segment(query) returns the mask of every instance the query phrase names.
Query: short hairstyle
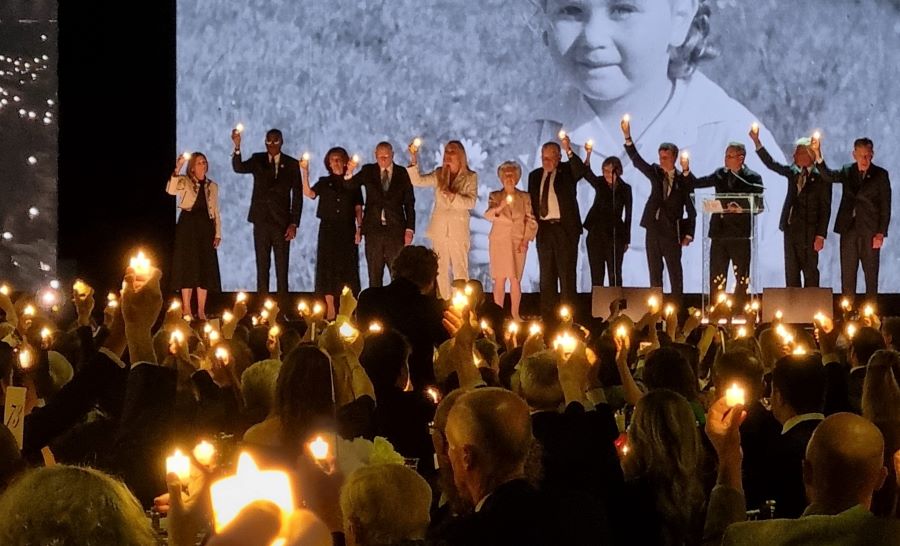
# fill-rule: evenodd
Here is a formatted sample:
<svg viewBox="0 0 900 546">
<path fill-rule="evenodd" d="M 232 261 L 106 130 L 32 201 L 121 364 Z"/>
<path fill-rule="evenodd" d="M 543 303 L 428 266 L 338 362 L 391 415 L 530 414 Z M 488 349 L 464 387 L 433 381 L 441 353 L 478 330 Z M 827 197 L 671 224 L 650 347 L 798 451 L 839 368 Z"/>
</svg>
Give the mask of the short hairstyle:
<svg viewBox="0 0 900 546">
<path fill-rule="evenodd" d="M 687 360 L 677 349 L 669 347 L 661 347 L 651 352 L 648 356 L 644 366 L 643 379 L 649 390 L 668 389 L 679 394 L 689 401 L 696 400 L 698 395 L 698 382 Z"/>
<path fill-rule="evenodd" d="M 734 150 L 738 152 L 741 156 L 746 157 L 746 148 L 744 144 L 740 142 L 732 141 L 727 144 L 726 150 L 726 154 L 728 150 Z"/>
<path fill-rule="evenodd" d="M 799 146 L 807 147 L 811 145 L 812 141 L 811 137 L 802 137 L 795 140 L 794 145 L 796 147 L 801 147 Z"/>
<path fill-rule="evenodd" d="M 352 525 L 358 539 L 356 543 L 368 545 L 404 543 L 423 539 L 430 522 L 430 510 L 432 495 L 430 485 L 415 471 L 400 464 L 378 464 L 359 468 L 351 474 L 341 488 L 340 504 L 346 534 Z"/>
<path fill-rule="evenodd" d="M 617 176 L 621 176 L 623 172 L 623 166 L 621 160 L 616 156 L 608 156 L 602 163 L 601 168 L 606 168 L 607 166 L 611 166 L 614 174 Z"/>
<path fill-rule="evenodd" d="M 552 149 L 556 151 L 558 155 L 562 156 L 561 149 L 559 143 L 552 141 L 548 141 L 543 144 L 541 150 Z"/>
<path fill-rule="evenodd" d="M 679 149 L 677 145 L 673 143 L 669 142 L 662 142 L 659 146 L 658 151 L 669 151 L 677 158 L 679 153 Z"/>
<path fill-rule="evenodd" d="M 861 327 L 850 341 L 850 348 L 855 356 L 859 366 L 866 366 L 870 358 L 875 352 L 886 348 L 883 336 L 875 329 L 871 327 Z"/>
<path fill-rule="evenodd" d="M 419 289 L 425 289 L 436 280 L 438 268 L 438 259 L 436 253 L 432 250 L 423 246 L 413 245 L 404 247 L 391 264 L 392 278 L 403 278 L 414 283 Z"/>
<path fill-rule="evenodd" d="M 404 336 L 395 330 L 389 329 L 380 333 L 372 335 L 366 337 L 362 352 L 359 356 L 359 360 L 373 384 L 377 392 L 395 385 L 403 367 L 408 365 L 408 358 L 410 351 L 410 345 Z"/>
<path fill-rule="evenodd" d="M 534 354 L 525 359 L 519 367 L 519 381 L 521 394 L 532 409 L 555 409 L 562 403 L 564 398 L 559 379 L 558 367 L 556 354 L 550 350 L 545 350 Z"/>
<path fill-rule="evenodd" d="M 327 151 L 323 158 L 323 162 L 326 169 L 329 173 L 334 174 L 338 174 L 331 172 L 330 161 L 330 157 L 334 154 L 339 155 L 346 163 L 350 158 L 348 152 L 342 147 L 333 147 Z"/>
<path fill-rule="evenodd" d="M 865 147 L 874 149 L 874 143 L 870 138 L 866 137 L 857 138 L 854 142 L 854 148 Z"/>
<path fill-rule="evenodd" d="M 241 375 L 241 393 L 247 411 L 257 417 L 265 418 L 271 410 L 274 404 L 275 394 L 278 377 L 282 364 L 280 360 L 266 359 L 250 365 Z"/>
<path fill-rule="evenodd" d="M 497 169 L 497 177 L 501 179 L 503 171 L 508 170 L 516 170 L 516 179 L 519 180 L 522 174 L 522 168 L 519 162 L 512 160 L 508 160 L 500 164 Z"/>
<path fill-rule="evenodd" d="M 273 129 L 268 130 L 266 134 L 266 138 L 268 139 L 269 137 L 276 136 L 278 137 L 278 139 L 283 141 L 283 136 L 281 130 L 280 130 L 276 128 L 271 128 Z"/>
<path fill-rule="evenodd" d="M 785 401 L 798 414 L 822 412 L 824 403 L 826 380 L 826 374 L 819 355 L 815 354 L 805 355 L 788 355 L 781 358 L 776 362 L 772 376 L 773 389 L 777 390 Z"/>
<path fill-rule="evenodd" d="M 0 542 L 6 546 L 26 546 L 40 544 L 113 544 L 125 546 L 154 546 L 157 542 L 150 524 L 137 500 L 123 483 L 96 469 L 59 465 L 30 470 L 11 485 L 0 498 L 0 512 L 5 515 L 0 521 Z"/>
<path fill-rule="evenodd" d="M 274 413 L 281 419 L 282 447 L 293 453 L 300 449 L 301 444 L 314 427 L 330 424 L 334 417 L 335 409 L 331 363 L 328 356 L 317 347 L 310 345 L 300 345 L 283 360 L 276 384 L 275 403 Z"/>
<path fill-rule="evenodd" d="M 900 317 L 894 316 L 886 317 L 882 320 L 881 330 L 882 330 L 883 337 L 891 336 L 890 347 L 887 348 L 895 348 L 900 347 Z M 885 343 L 888 343 L 885 338 Z"/>
<path fill-rule="evenodd" d="M 875 423 L 900 422 L 900 368 L 900 354 L 892 350 L 879 350 L 873 354 L 867 367 L 863 388 L 861 403 L 863 417 Z"/>
<path fill-rule="evenodd" d="M 743 387 L 753 393 L 753 397 L 759 397 L 761 393 L 764 371 L 762 364 L 750 351 L 743 349 L 738 349 L 720 353 L 716 357 L 713 366 L 713 380 L 717 388 L 727 388 L 729 383 L 735 381 L 741 383 Z M 717 396 L 724 396 L 724 392 L 717 392 Z"/>
<path fill-rule="evenodd" d="M 376 152 L 380 149 L 386 149 L 393 153 L 393 147 L 391 143 L 387 141 L 382 141 L 377 144 L 376 144 L 375 148 Z"/>
</svg>

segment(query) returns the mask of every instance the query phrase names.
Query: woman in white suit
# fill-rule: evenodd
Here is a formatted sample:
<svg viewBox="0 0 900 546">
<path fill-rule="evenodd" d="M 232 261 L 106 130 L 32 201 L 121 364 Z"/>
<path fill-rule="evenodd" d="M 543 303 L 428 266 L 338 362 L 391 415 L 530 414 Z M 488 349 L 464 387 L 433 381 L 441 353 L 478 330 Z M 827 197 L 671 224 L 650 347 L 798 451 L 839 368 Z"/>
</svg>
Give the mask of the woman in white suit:
<svg viewBox="0 0 900 546">
<path fill-rule="evenodd" d="M 451 295 L 451 273 L 454 280 L 461 279 L 468 280 L 468 255 L 470 244 L 470 233 L 469 229 L 470 211 L 475 206 L 477 195 L 477 174 L 469 169 L 465 149 L 461 142 L 454 140 L 445 145 L 442 165 L 427 174 L 421 174 L 417 162 L 418 147 L 410 145 L 411 165 L 407 168 L 412 185 L 420 187 L 435 187 L 435 194 L 433 211 L 427 234 L 438 257 L 438 286 L 440 298 L 449 299 Z"/>
<path fill-rule="evenodd" d="M 521 167 L 516 161 L 506 161 L 498 167 L 498 176 L 503 186 L 502 190 L 490 192 L 489 206 L 484 216 L 492 225 L 489 238 L 490 272 L 493 283 L 494 302 L 501 307 L 504 305 L 506 281 L 510 284 L 511 314 L 514 320 L 521 320 L 519 310 L 521 298 L 521 282 L 529 243 L 536 237 L 537 226 L 528 192 L 516 189 L 522 173 Z"/>
<path fill-rule="evenodd" d="M 206 319 L 205 306 L 208 290 L 221 291 L 217 249 L 221 241 L 221 221 L 218 202 L 218 184 L 207 178 L 208 162 L 203 153 L 195 152 L 187 159 L 187 175 L 179 174 L 186 159 L 180 155 L 166 188 L 166 192 L 177 197 L 177 205 L 180 211 L 175 234 L 175 248 L 172 271 L 172 286 L 181 289 L 183 310 L 186 315 L 191 315 L 191 300 L 193 289 L 197 290 L 198 316 L 202 321 Z"/>
</svg>

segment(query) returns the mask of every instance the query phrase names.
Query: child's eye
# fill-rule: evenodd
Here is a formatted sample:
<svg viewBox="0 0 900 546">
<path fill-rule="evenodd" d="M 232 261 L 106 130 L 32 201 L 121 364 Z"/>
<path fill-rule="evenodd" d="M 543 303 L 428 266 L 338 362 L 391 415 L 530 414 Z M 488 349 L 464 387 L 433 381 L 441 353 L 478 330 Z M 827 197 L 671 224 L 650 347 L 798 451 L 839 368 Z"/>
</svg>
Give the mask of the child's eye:
<svg viewBox="0 0 900 546">
<path fill-rule="evenodd" d="M 560 6 L 557 10 L 557 15 L 560 16 L 570 18 L 578 18 L 582 16 L 585 11 L 583 7 L 579 5 L 575 4 L 565 4 Z"/>
<path fill-rule="evenodd" d="M 638 8 L 633 4 L 625 2 L 619 2 L 617 3 L 613 3 L 608 6 L 608 11 L 612 19 L 621 19 L 638 11 Z"/>
</svg>

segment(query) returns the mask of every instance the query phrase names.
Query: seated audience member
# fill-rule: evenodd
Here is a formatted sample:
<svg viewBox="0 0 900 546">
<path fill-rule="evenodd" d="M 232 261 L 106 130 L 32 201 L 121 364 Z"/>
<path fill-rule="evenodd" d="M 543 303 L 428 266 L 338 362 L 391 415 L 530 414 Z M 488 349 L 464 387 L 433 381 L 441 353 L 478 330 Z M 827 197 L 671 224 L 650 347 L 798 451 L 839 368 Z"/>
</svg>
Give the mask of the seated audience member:
<svg viewBox="0 0 900 546">
<path fill-rule="evenodd" d="M 711 496 L 707 517 L 704 545 L 722 544 L 730 546 L 783 545 L 813 544 L 830 546 L 865 545 L 900 545 L 900 521 L 878 518 L 869 511 L 874 492 L 885 482 L 884 443 L 878 428 L 862 417 L 848 413 L 840 413 L 828 417 L 817 427 L 809 442 L 803 462 L 803 479 L 810 503 L 800 519 L 780 519 L 744 522 L 745 516 L 740 474 L 741 452 L 738 430 L 740 415 L 728 408 L 724 399 L 719 399 L 710 410 L 707 431 L 717 450 L 720 462 L 718 483 Z"/>
<path fill-rule="evenodd" d="M 741 444 L 743 451 L 743 461 L 742 472 L 746 502 L 749 509 L 760 509 L 765 500 L 761 486 L 771 470 L 769 463 L 769 449 L 777 440 L 782 427 L 769 410 L 762 405 L 763 391 L 763 369 L 761 363 L 750 352 L 743 350 L 730 350 L 727 352 L 718 354 L 713 366 L 713 381 L 716 396 L 721 397 L 733 384 L 744 389 L 747 415 L 740 427 Z"/>
<path fill-rule="evenodd" d="M 699 399 L 699 389 L 697 377 L 688 362 L 679 350 L 671 347 L 662 347 L 651 352 L 648 356 L 644 365 L 642 379 L 648 390 L 669 389 L 681 395 L 690 403 L 698 422 L 702 425 L 704 417 L 704 411 Z"/>
<path fill-rule="evenodd" d="M 887 349 L 896 350 L 900 349 L 900 316 L 884 317 L 881 323 L 881 332 Z"/>
<path fill-rule="evenodd" d="M 885 348 L 884 336 L 875 329 L 870 327 L 861 327 L 849 341 L 849 346 L 846 363 L 842 363 L 834 352 L 826 351 L 828 344 L 823 344 L 824 359 L 827 375 L 826 399 L 825 414 L 841 412 L 861 413 L 861 399 L 867 364 L 872 355 L 877 351 Z"/>
<path fill-rule="evenodd" d="M 353 472 L 342 486 L 340 497 L 340 506 L 343 517 L 345 538 L 348 546 L 406 546 L 425 545 L 424 539 L 430 520 L 429 510 L 432 496 L 431 490 L 427 482 L 413 470 L 397 464 L 385 464 L 362 467 Z"/>
<path fill-rule="evenodd" d="M 697 543 L 702 535 L 705 497 L 699 471 L 703 461 L 700 432 L 691 405 L 680 395 L 665 388 L 646 393 L 636 405 L 628 435 L 628 451 L 622 461 L 625 478 L 625 493 L 622 500 L 623 505 L 621 526 L 629 543 L 674 545 Z"/>
<path fill-rule="evenodd" d="M 818 355 L 790 355 L 777 360 L 773 374 L 772 413 L 782 426 L 780 434 L 769 448 L 771 455 L 771 464 L 762 492 L 765 499 L 776 500 L 775 513 L 778 517 L 795 518 L 802 514 L 807 505 L 802 476 L 802 463 L 809 439 L 824 417 L 822 413 L 825 387 L 825 372 Z"/>
<path fill-rule="evenodd" d="M 900 384 L 900 355 L 892 350 L 879 350 L 869 360 L 862 395 L 862 415 L 878 427 L 883 436 L 885 444 L 885 465 L 888 470 L 888 477 L 884 486 L 874 494 L 871 510 L 876 516 L 900 518 L 900 501 L 897 485 L 897 474 L 893 464 L 894 454 L 900 452 Z"/>
<path fill-rule="evenodd" d="M 454 524 L 459 516 L 467 512 L 467 507 L 456 487 L 449 458 L 446 434 L 447 417 L 457 401 L 465 392 L 459 388 L 450 392 L 442 398 L 436 409 L 434 419 L 429 428 L 435 455 L 435 465 L 438 471 L 437 478 L 437 488 L 433 491 L 437 496 L 432 504 L 431 517 L 431 522 L 428 533 L 429 540 L 443 535 L 447 527 Z"/>
<path fill-rule="evenodd" d="M 0 495 L 4 491 L 9 484 L 14 480 L 19 473 L 25 469 L 25 464 L 22 458 L 14 437 L 11 431 L 4 424 L 0 428 Z"/>
<path fill-rule="evenodd" d="M 434 383 L 433 350 L 449 337 L 442 324 L 443 303 L 437 299 L 434 293 L 437 274 L 437 255 L 431 250 L 421 246 L 408 246 L 403 248 L 391 265 L 392 281 L 388 286 L 365 289 L 360 295 L 356 311 L 359 324 L 364 328 L 373 321 L 379 321 L 385 328 L 396 330 L 406 337 L 411 347 L 409 362 L 411 380 L 414 388 L 420 390 Z"/>
<path fill-rule="evenodd" d="M 274 407 L 275 394 L 278 377 L 282 364 L 280 360 L 268 359 L 251 364 L 241 375 L 241 392 L 244 405 L 245 419 L 249 425 L 257 424 L 269 417 Z"/>
<path fill-rule="evenodd" d="M 157 544 L 150 522 L 136 499 L 123 483 L 100 471 L 93 469 L 59 465 L 29 471 L 11 485 L 0 498 L 0 542 L 5 546 L 27 546 L 61 544 L 141 546 L 153 546 Z"/>
<path fill-rule="evenodd" d="M 456 401 L 448 417 L 446 432 L 449 458 L 456 486 L 461 498 L 475 512 L 461 519 L 440 537 L 449 545 L 483 546 L 503 544 L 514 544 L 518 546 L 542 546 L 559 543 L 560 527 L 552 516 L 552 510 L 542 494 L 526 480 L 525 466 L 533 441 L 528 405 L 513 393 L 497 388 L 482 388 L 464 394 Z"/>
</svg>

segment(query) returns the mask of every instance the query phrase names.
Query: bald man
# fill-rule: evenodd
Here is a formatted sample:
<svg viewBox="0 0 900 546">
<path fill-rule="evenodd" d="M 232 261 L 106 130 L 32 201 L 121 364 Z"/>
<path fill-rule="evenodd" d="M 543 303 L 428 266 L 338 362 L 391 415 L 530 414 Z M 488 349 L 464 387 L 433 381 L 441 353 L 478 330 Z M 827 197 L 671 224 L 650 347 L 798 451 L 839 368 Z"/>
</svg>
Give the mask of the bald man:
<svg viewBox="0 0 900 546">
<path fill-rule="evenodd" d="M 498 388 L 482 388 L 466 393 L 458 399 L 449 413 L 446 430 L 448 454 L 456 487 L 464 502 L 473 508 L 473 513 L 462 519 L 441 537 L 448 545 L 485 546 L 512 544 L 519 546 L 559 544 L 564 543 L 551 507 L 540 492 L 525 479 L 525 466 L 533 441 L 528 405 L 512 392 Z"/>
<path fill-rule="evenodd" d="M 781 519 L 736 523 L 726 528 L 721 544 L 732 546 L 745 545 L 749 546 L 798 544 L 841 545 L 900 544 L 900 521 L 876 518 L 869 510 L 874 492 L 881 487 L 887 474 L 883 459 L 884 442 L 881 432 L 870 422 L 855 414 L 839 413 L 828 417 L 817 427 L 808 445 L 803 466 L 803 476 L 809 505 L 801 518 L 794 520 Z M 742 516 L 744 511 L 740 479 L 740 449 L 735 449 L 733 439 L 738 436 L 725 432 L 720 435 L 707 430 L 719 456 L 719 481 L 711 496 L 707 520 L 705 544 L 718 544 L 717 535 L 711 523 L 726 513 Z M 710 411 L 713 429 L 717 422 L 722 422 L 725 429 L 731 420 L 721 407 L 723 401 L 718 401 Z"/>
</svg>

